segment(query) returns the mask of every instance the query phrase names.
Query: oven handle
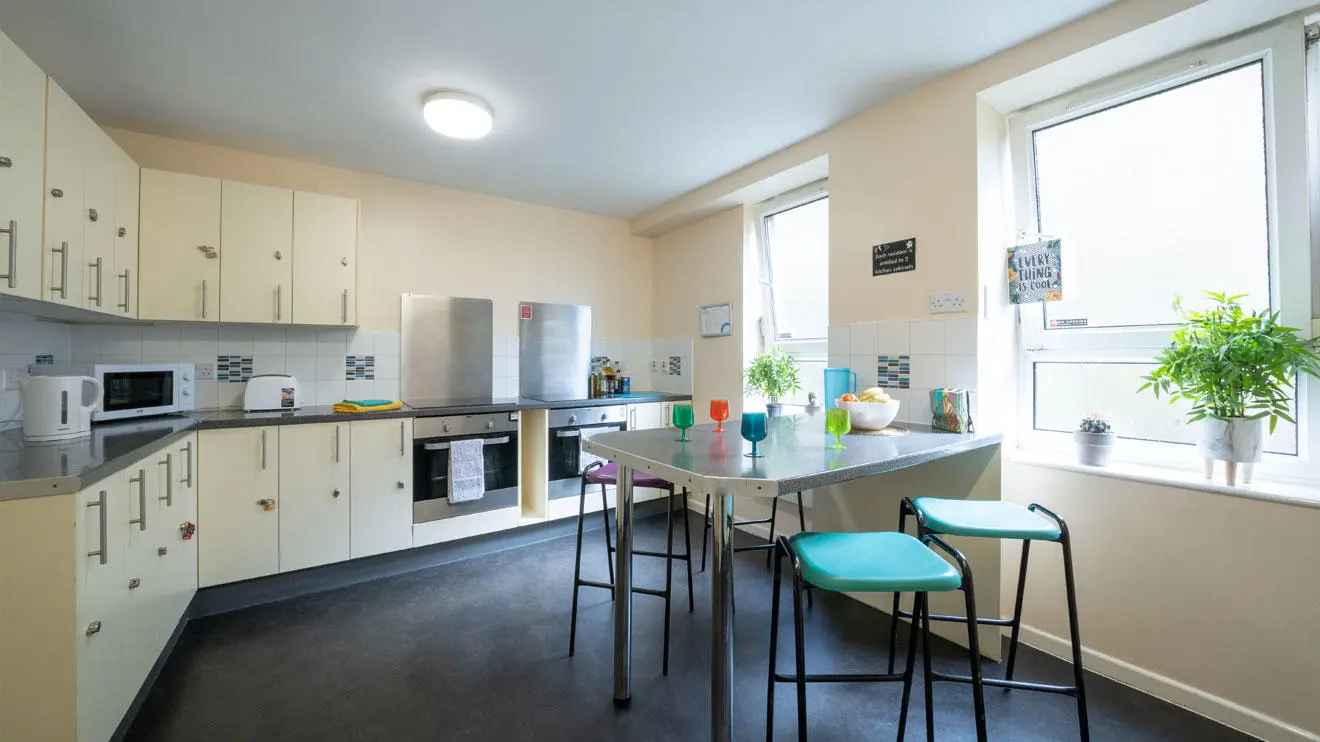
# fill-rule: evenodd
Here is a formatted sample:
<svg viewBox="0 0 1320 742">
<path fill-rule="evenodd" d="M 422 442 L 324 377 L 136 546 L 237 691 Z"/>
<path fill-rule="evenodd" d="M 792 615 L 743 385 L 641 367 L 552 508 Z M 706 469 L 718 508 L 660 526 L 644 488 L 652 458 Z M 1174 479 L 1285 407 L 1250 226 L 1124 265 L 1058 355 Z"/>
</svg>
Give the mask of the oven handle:
<svg viewBox="0 0 1320 742">
<path fill-rule="evenodd" d="M 555 437 L 560 438 L 581 437 L 582 429 L 568 429 L 566 430 L 559 430 L 555 432 Z M 618 432 L 622 430 L 622 426 L 601 426 L 590 428 L 594 432 L 606 433 L 609 432 Z"/>
<path fill-rule="evenodd" d="M 430 451 L 447 450 L 451 448 L 451 441 L 425 443 L 423 446 L 424 450 Z M 479 438 L 475 440 L 482 440 L 484 445 L 498 445 L 510 443 L 510 436 L 505 436 L 498 438 Z M 473 440 L 475 439 L 464 439 L 467 440 Z"/>
</svg>

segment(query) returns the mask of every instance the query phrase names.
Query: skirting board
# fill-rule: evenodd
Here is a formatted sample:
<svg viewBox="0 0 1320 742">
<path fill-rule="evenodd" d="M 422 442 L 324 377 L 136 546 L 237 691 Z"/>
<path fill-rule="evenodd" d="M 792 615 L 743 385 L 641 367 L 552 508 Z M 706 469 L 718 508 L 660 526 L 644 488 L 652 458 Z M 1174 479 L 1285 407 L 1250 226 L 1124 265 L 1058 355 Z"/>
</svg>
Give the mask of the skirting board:
<svg viewBox="0 0 1320 742">
<path fill-rule="evenodd" d="M 1273 742 L 1320 742 L 1320 735 L 1304 730 L 1221 697 L 1213 695 L 1176 680 L 1152 672 L 1111 656 L 1084 647 L 1084 663 L 1087 669 L 1243 732 Z M 1032 647 L 1066 660 L 1071 658 L 1071 643 L 1063 639 L 1023 624 L 1022 629 L 1022 642 Z"/>
</svg>

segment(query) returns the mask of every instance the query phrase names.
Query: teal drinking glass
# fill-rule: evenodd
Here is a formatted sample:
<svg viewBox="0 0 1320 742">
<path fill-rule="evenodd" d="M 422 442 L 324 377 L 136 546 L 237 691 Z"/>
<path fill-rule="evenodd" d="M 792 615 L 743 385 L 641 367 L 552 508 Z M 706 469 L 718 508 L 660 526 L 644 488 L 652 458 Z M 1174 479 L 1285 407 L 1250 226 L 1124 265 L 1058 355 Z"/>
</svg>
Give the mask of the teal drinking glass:
<svg viewBox="0 0 1320 742">
<path fill-rule="evenodd" d="M 680 442 L 687 442 L 686 430 L 695 424 L 695 416 L 692 404 L 674 404 L 672 412 L 672 419 L 673 425 L 681 430 L 681 437 L 677 440 Z"/>
<path fill-rule="evenodd" d="M 756 458 L 761 456 L 757 451 L 757 444 L 768 436 L 767 425 L 767 414 L 762 412 L 744 412 L 741 418 L 741 434 L 744 439 L 752 443 L 752 452 L 745 456 Z"/>
</svg>

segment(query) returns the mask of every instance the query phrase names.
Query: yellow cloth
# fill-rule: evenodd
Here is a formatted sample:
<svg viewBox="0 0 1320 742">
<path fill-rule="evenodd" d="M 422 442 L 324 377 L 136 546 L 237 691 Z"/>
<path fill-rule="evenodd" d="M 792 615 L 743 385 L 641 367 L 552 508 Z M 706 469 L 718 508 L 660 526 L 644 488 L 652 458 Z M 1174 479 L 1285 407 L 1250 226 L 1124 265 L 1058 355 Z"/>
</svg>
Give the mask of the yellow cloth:
<svg viewBox="0 0 1320 742">
<path fill-rule="evenodd" d="M 362 405 L 347 401 L 338 402 L 333 405 L 333 412 L 338 413 L 356 413 L 379 412 L 397 410 L 402 409 L 402 403 L 398 401 L 394 401 L 384 404 L 368 406 Z"/>
</svg>

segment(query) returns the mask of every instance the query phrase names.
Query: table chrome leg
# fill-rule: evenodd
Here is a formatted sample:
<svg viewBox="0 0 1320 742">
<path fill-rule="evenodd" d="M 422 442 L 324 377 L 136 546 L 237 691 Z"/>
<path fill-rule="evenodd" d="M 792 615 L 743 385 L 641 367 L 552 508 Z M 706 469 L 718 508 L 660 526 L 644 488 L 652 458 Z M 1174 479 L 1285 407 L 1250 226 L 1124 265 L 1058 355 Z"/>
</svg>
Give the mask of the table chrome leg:
<svg viewBox="0 0 1320 742">
<path fill-rule="evenodd" d="M 711 739 L 715 742 L 729 742 L 732 738 L 733 642 L 733 574 L 734 558 L 733 497 L 723 494 L 716 494 L 713 518 L 713 600 L 712 667 L 711 671 L 712 689 L 712 718 Z"/>
<path fill-rule="evenodd" d="M 633 468 L 620 464 L 617 470 L 615 580 L 614 621 L 614 683 L 613 698 L 616 706 L 627 706 L 631 700 L 631 625 L 633 523 Z"/>
</svg>

